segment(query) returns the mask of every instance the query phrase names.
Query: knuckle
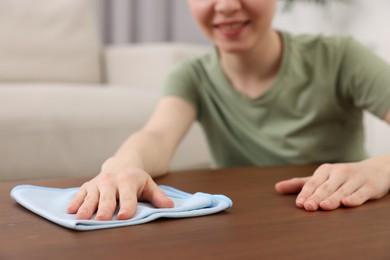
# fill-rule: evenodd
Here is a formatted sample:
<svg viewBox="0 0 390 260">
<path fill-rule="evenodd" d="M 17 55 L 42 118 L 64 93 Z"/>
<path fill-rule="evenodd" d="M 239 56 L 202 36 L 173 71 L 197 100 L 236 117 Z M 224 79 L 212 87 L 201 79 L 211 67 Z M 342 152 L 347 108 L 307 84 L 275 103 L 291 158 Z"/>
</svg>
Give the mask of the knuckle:
<svg viewBox="0 0 390 260">
<path fill-rule="evenodd" d="M 109 194 L 103 194 L 99 197 L 101 198 L 99 199 L 102 204 L 102 202 L 105 203 L 110 202 L 115 200 L 114 197 Z"/>
<path fill-rule="evenodd" d="M 336 170 L 339 172 L 346 172 L 350 169 L 349 168 L 348 164 L 339 164 L 335 166 Z"/>
<path fill-rule="evenodd" d="M 338 165 L 335 171 L 336 171 L 336 173 L 341 175 L 342 176 L 348 176 L 352 174 L 353 174 L 354 171 L 353 170 L 351 165 L 347 164 L 342 164 Z"/>
<path fill-rule="evenodd" d="M 344 198 L 350 195 L 350 191 L 349 191 L 343 186 L 341 186 L 338 190 L 339 196 Z"/>
<path fill-rule="evenodd" d="M 334 166 L 335 165 L 329 164 L 322 164 L 322 165 L 318 167 L 316 171 L 314 173 L 311 179 L 327 179 L 332 172 L 333 172 Z"/>
<path fill-rule="evenodd" d="M 132 174 L 126 173 L 122 174 L 119 174 L 118 179 L 121 183 L 128 183 L 133 181 L 134 177 L 133 178 Z"/>
<path fill-rule="evenodd" d="M 102 172 L 99 177 L 101 181 L 105 182 L 109 182 L 112 181 L 113 177 L 113 174 L 110 172 Z"/>
<path fill-rule="evenodd" d="M 334 191 L 333 190 L 332 186 L 328 183 L 325 183 L 321 185 L 318 189 L 320 193 L 325 194 L 330 194 Z"/>
<path fill-rule="evenodd" d="M 316 201 L 314 202 L 319 203 L 322 199 L 316 194 L 311 195 L 307 200 L 308 201 L 312 200 L 310 201 Z"/>
<path fill-rule="evenodd" d="M 96 201 L 96 195 L 91 192 L 88 192 L 85 198 L 85 201 L 88 202 L 92 202 Z"/>
<path fill-rule="evenodd" d="M 334 165 L 329 163 L 325 163 L 325 164 L 320 165 L 317 172 L 328 172 L 332 170 L 334 166 Z"/>
<path fill-rule="evenodd" d="M 84 183 L 80 186 L 80 191 L 84 190 L 88 190 L 88 188 L 90 185 L 90 181 L 88 181 Z"/>
<path fill-rule="evenodd" d="M 121 203 L 122 202 L 128 203 L 134 201 L 134 199 L 135 197 L 130 194 L 123 194 L 120 199 Z"/>
<path fill-rule="evenodd" d="M 352 180 L 356 183 L 361 183 L 365 182 L 365 178 L 353 165 L 349 164 L 342 164 L 337 170 L 337 174 L 342 177 L 340 178 L 346 181 L 348 180 Z"/>
<path fill-rule="evenodd" d="M 322 191 L 329 192 L 333 190 L 332 186 L 329 182 L 325 181 L 327 182 L 322 183 L 319 187 L 318 189 Z"/>
<path fill-rule="evenodd" d="M 316 180 L 311 179 L 307 181 L 305 185 L 306 190 L 314 190 L 317 186 L 316 182 L 314 181 Z"/>
<path fill-rule="evenodd" d="M 326 172 L 330 174 L 345 175 L 349 175 L 354 173 L 354 169 L 352 165 L 348 163 L 332 164 L 327 163 L 322 165 L 318 168 L 320 173 Z"/>
</svg>

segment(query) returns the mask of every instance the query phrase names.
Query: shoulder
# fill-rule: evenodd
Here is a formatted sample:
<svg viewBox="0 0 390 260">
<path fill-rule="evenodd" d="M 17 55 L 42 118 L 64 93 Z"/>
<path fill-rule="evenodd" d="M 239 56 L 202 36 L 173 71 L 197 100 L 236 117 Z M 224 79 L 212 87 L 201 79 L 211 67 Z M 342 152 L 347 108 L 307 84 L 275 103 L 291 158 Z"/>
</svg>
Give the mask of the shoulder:
<svg viewBox="0 0 390 260">
<path fill-rule="evenodd" d="M 293 34 L 285 32 L 282 32 L 283 37 L 291 44 L 297 47 L 305 48 L 311 50 L 309 49 L 327 48 L 340 49 L 344 48 L 350 44 L 356 43 L 356 41 L 353 37 L 345 35 L 334 35 L 312 34 Z"/>
<path fill-rule="evenodd" d="M 347 35 L 342 35 L 302 34 L 296 35 L 284 32 L 282 34 L 284 39 L 290 50 L 298 52 L 302 55 L 312 57 L 313 55 L 325 57 L 332 57 L 336 59 L 341 58 L 346 52 L 353 53 L 359 52 L 361 50 L 366 48 L 356 40 L 352 37 Z"/>
<path fill-rule="evenodd" d="M 202 83 L 207 81 L 207 68 L 209 63 L 213 56 L 212 51 L 192 58 L 186 59 L 176 64 L 166 78 L 163 87 L 163 96 L 177 96 L 182 98 L 189 102 L 198 111 L 199 106 L 200 92 L 203 92 L 201 87 Z"/>
<path fill-rule="evenodd" d="M 192 58 L 187 59 L 177 63 L 173 68 L 168 75 L 168 79 L 175 79 L 198 80 L 202 78 L 210 66 L 214 61 L 215 57 L 213 48 L 210 51 Z"/>
<path fill-rule="evenodd" d="M 284 40 L 286 43 L 288 52 L 293 56 L 293 59 L 298 60 L 314 65 L 316 64 L 327 67 L 329 66 L 337 69 L 342 64 L 347 60 L 356 59 L 361 60 L 362 54 L 370 51 L 351 36 L 343 35 L 322 35 L 304 34 L 294 35 L 286 32 L 282 33 Z"/>
</svg>

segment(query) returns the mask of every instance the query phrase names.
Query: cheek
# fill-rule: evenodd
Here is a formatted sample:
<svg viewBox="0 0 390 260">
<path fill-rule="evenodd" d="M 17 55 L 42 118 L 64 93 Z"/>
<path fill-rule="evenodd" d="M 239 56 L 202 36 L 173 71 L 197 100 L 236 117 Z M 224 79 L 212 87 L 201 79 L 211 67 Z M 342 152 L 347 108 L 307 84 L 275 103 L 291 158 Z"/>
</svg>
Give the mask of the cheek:
<svg viewBox="0 0 390 260">
<path fill-rule="evenodd" d="M 268 7 L 267 8 L 267 13 L 269 14 L 270 18 L 270 20 L 272 20 L 275 14 L 276 10 L 276 4 L 273 0 L 273 3 L 269 3 Z"/>
<path fill-rule="evenodd" d="M 254 17 L 254 19 L 258 21 L 262 24 L 268 26 L 272 24 L 272 22 L 274 15 L 276 11 L 276 2 L 272 0 L 251 0 L 247 2 L 247 9 L 250 14 L 250 16 Z"/>
<path fill-rule="evenodd" d="M 198 2 L 194 0 L 195 1 L 189 1 L 190 5 L 189 6 L 193 17 L 200 28 L 207 33 L 212 25 L 213 13 L 212 4 L 211 6 L 210 1 L 198 1 Z"/>
<path fill-rule="evenodd" d="M 275 0 L 248 0 L 243 2 L 245 2 L 245 9 L 248 10 L 252 10 L 253 12 L 262 13 L 262 14 L 267 13 L 273 13 L 276 9 L 277 4 Z"/>
</svg>

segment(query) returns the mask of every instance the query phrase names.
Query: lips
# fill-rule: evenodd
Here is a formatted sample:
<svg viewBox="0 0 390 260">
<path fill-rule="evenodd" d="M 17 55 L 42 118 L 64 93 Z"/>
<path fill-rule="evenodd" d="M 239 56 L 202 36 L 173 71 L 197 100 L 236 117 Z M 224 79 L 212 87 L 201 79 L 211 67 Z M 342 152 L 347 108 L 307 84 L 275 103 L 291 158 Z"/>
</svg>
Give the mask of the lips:
<svg viewBox="0 0 390 260">
<path fill-rule="evenodd" d="M 244 21 L 242 22 L 224 22 L 215 24 L 214 27 L 222 34 L 226 36 L 236 36 L 240 34 L 245 28 L 249 23 L 249 21 Z"/>
</svg>

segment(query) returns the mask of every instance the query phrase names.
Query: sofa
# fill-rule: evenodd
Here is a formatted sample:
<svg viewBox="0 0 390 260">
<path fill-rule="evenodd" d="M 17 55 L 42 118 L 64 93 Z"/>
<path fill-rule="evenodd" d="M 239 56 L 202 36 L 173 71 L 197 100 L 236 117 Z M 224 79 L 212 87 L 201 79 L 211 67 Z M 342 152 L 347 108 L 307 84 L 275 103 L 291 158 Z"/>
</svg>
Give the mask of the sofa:
<svg viewBox="0 0 390 260">
<path fill-rule="evenodd" d="M 98 30 L 91 1 L 87 0 L 41 0 L 37 1 L 23 0 L 0 0 L 0 161 L 0 181 L 13 180 L 96 175 L 105 159 L 112 155 L 129 135 L 142 127 L 152 112 L 160 96 L 160 90 L 167 72 L 180 61 L 203 53 L 209 47 L 186 44 L 158 43 L 145 45 L 113 46 L 104 46 L 100 44 Z M 202 167 L 208 167 L 208 150 L 200 128 L 196 123 L 177 151 L 172 164 L 172 170 Z"/>
<path fill-rule="evenodd" d="M 142 127 L 152 112 L 160 96 L 160 90 L 166 75 L 178 62 L 204 53 L 210 48 L 203 45 L 172 43 L 134 44 L 123 46 L 102 46 L 91 0 L 0 0 L 0 163 L 0 181 L 29 179 L 96 175 L 105 159 L 112 155 L 128 136 Z M 209 167 L 210 163 L 208 147 L 200 127 L 196 122 L 177 150 L 171 166 L 171 170 Z M 372 117 L 368 116 L 365 123 L 368 130 L 367 147 L 369 151 L 373 155 L 390 151 L 388 142 L 390 134 L 389 127 Z"/>
</svg>

